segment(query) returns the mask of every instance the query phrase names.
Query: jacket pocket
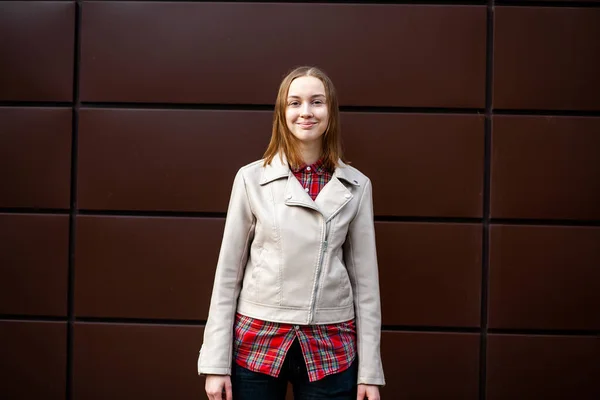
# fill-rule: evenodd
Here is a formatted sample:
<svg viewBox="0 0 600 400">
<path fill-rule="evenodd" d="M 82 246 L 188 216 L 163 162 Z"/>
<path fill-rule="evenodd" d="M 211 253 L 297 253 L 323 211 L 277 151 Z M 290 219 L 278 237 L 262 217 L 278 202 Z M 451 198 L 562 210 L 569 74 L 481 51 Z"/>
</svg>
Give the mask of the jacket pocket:
<svg viewBox="0 0 600 400">
<path fill-rule="evenodd" d="M 321 306 L 326 308 L 343 307 L 347 306 L 353 303 L 353 296 L 349 276 L 346 268 L 342 261 L 336 256 L 332 256 L 328 270 L 323 283 L 323 292 L 321 295 L 322 301 Z"/>
</svg>

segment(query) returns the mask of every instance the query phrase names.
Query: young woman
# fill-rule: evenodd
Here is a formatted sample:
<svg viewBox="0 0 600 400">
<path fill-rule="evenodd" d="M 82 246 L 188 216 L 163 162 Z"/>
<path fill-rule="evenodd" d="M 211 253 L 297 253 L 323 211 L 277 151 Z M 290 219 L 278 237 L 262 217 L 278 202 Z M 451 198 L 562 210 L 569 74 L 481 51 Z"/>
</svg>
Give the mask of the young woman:
<svg viewBox="0 0 600 400">
<path fill-rule="evenodd" d="M 206 376 L 206 392 L 210 400 L 284 400 L 288 381 L 292 383 L 295 399 L 360 400 L 379 400 L 379 385 L 385 384 L 380 357 L 380 331 L 381 321 L 378 274 L 373 217 L 371 183 L 365 175 L 342 161 L 338 102 L 333 84 L 321 70 L 313 67 L 300 67 L 289 73 L 281 83 L 276 102 L 271 140 L 263 159 L 240 168 L 234 181 L 215 278 L 209 314 L 198 362 L 198 372 Z"/>
</svg>

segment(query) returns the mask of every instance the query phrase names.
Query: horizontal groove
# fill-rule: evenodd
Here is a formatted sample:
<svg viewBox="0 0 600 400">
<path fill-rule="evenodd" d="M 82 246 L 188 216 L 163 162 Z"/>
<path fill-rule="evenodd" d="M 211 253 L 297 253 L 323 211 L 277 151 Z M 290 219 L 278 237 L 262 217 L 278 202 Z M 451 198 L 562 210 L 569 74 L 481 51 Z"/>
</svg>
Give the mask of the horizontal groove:
<svg viewBox="0 0 600 400">
<path fill-rule="evenodd" d="M 60 317 L 56 316 L 32 315 L 26 315 L 4 314 L 0 314 L 0 321 L 5 322 L 18 321 L 41 322 L 63 322 L 67 323 L 69 318 L 65 315 Z"/>
<path fill-rule="evenodd" d="M 550 336 L 600 336 L 600 330 L 565 329 L 498 329 L 487 328 L 487 334 L 521 335 Z M 412 332 L 435 333 L 482 333 L 482 328 L 462 327 L 425 326 L 384 325 L 382 325 L 382 331 L 395 332 Z"/>
<path fill-rule="evenodd" d="M 80 209 L 77 214 L 87 216 L 143 217 L 190 218 L 213 218 L 222 219 L 226 218 L 226 212 L 178 211 L 146 211 L 124 210 L 102 210 Z M 528 226 L 532 225 L 543 226 L 588 227 L 596 227 L 600 226 L 600 220 L 568 220 L 560 219 L 492 218 L 489 224 L 496 225 L 519 225 Z M 377 222 L 401 222 L 434 223 L 475 224 L 479 224 L 483 223 L 483 218 L 465 217 L 446 217 L 424 216 L 400 216 L 377 215 L 373 218 Z M 0 214 L 20 214 L 29 215 L 33 214 L 48 215 L 69 215 L 69 210 L 63 209 L 16 208 L 6 208 L 0 208 Z"/>
<path fill-rule="evenodd" d="M 540 0 L 542 1 L 534 0 L 495 0 L 495 6 L 527 7 L 548 7 L 559 8 L 563 7 L 572 8 L 600 8 L 600 3 L 596 2 L 588 1 L 548 1 Z"/>
<path fill-rule="evenodd" d="M 415 0 L 411 1 L 385 0 L 375 0 L 371 1 L 365 0 L 292 0 L 276 1 L 266 0 L 261 3 L 307 3 L 330 4 L 355 4 L 378 5 L 486 5 L 486 0 L 450 0 L 424 1 Z M 585 7 L 589 8 L 600 7 L 600 4 L 591 2 L 579 1 L 544 1 L 518 0 L 498 1 L 496 0 L 495 5 L 502 5 L 523 7 L 527 6 L 554 7 Z M 259 0 L 238 0 L 236 1 L 230 0 L 228 1 L 220 1 L 220 3 L 254 3 Z M 195 3 L 214 2 L 214 0 L 178 0 L 178 2 L 189 3 Z M 163 2 L 166 0 L 129 0 L 132 2 Z M 92 0 L 86 2 L 106 2 L 106 0 Z"/>
<path fill-rule="evenodd" d="M 265 3 L 306 3 L 329 4 L 355 4 L 378 5 L 461 5 L 484 5 L 486 1 L 482 0 L 477 1 L 475 0 L 470 1 L 466 0 L 459 1 L 449 0 L 425 1 L 419 1 L 377 0 L 370 1 L 368 0 L 285 0 L 281 1 L 265 0 L 229 0 L 225 1 L 219 1 L 219 3 L 254 3 L 258 2 Z M 216 0 L 178 0 L 178 2 L 187 3 L 203 3 L 207 2 L 214 3 Z M 165 0 L 130 0 L 130 2 L 165 2 Z M 101 2 L 106 3 L 106 0 L 89 0 L 88 2 Z"/>
<path fill-rule="evenodd" d="M 372 1 L 364 0 L 291 0 L 279 1 L 263 0 L 262 3 L 307 3 L 330 4 L 357 4 L 390 5 L 485 5 L 487 1 L 465 1 L 442 0 L 434 1 L 421 1 L 417 0 L 411 1 L 383 0 L 376 0 Z M 530 7 L 534 6 L 545 7 L 569 7 L 596 8 L 600 7 L 599 3 L 580 1 L 548 1 L 516 0 L 500 1 L 496 0 L 495 5 L 521 7 Z M 185 3 L 202 3 L 209 2 L 214 3 L 216 0 L 178 0 L 178 2 Z M 254 3 L 259 0 L 230 0 L 228 1 L 220 1 L 220 3 Z M 127 2 L 165 2 L 165 0 L 130 0 Z M 88 0 L 84 2 L 92 3 L 99 2 L 106 3 L 106 0 Z M 71 2 L 74 0 L 41 0 L 46 1 Z"/>
<path fill-rule="evenodd" d="M 228 111 L 274 111 L 274 105 L 264 104 L 206 104 L 184 103 L 146 103 L 124 102 L 81 102 L 80 110 L 93 109 L 117 109 L 140 110 L 205 110 Z"/>
<path fill-rule="evenodd" d="M 593 329 L 589 330 L 576 329 L 576 330 L 571 329 L 567 330 L 561 329 L 560 330 L 554 329 L 547 329 L 543 330 L 539 329 L 517 329 L 495 328 L 496 329 L 489 328 L 488 331 L 489 334 L 517 335 L 525 335 L 548 336 L 600 336 L 600 330 Z"/>
<path fill-rule="evenodd" d="M 215 104 L 161 103 L 139 103 L 117 102 L 82 102 L 81 109 L 110 109 L 153 110 L 197 110 L 234 111 L 274 111 L 274 105 L 270 104 Z M 439 107 L 411 107 L 389 106 L 362 106 L 342 105 L 339 107 L 341 112 L 389 113 L 424 113 L 447 114 L 483 114 L 484 109 L 473 108 Z"/>
<path fill-rule="evenodd" d="M 13 214 L 47 214 L 60 215 L 64 215 L 68 216 L 70 212 L 69 208 L 64 209 L 44 208 L 22 207 L 0 207 L 0 213 Z"/>
<path fill-rule="evenodd" d="M 114 318 L 92 317 L 75 317 L 74 322 L 105 324 L 128 324 L 151 325 L 175 325 L 198 326 L 203 326 L 206 324 L 206 320 L 199 320 L 189 319 L 190 320 L 173 319 L 140 318 Z"/>
<path fill-rule="evenodd" d="M 34 108 L 72 108 L 75 104 L 71 102 L 60 102 L 38 101 L 0 101 L 0 107 L 12 107 L 16 108 L 20 107 L 27 108 L 27 107 Z"/>
<path fill-rule="evenodd" d="M 576 227 L 596 227 L 600 226 L 600 220 L 579 220 L 549 219 L 513 219 L 501 218 L 495 219 L 494 218 L 490 219 L 490 224 L 503 225 L 524 225 L 553 226 Z"/>
<path fill-rule="evenodd" d="M 455 217 L 432 217 L 400 216 L 392 216 L 377 215 L 373 218 L 377 222 L 408 222 L 431 223 L 462 223 L 479 224 L 483 222 L 483 218 Z"/>
<path fill-rule="evenodd" d="M 477 327 L 476 328 L 470 327 L 454 327 L 432 326 L 419 326 L 397 325 L 382 325 L 382 331 L 395 332 L 413 332 L 436 333 L 474 333 L 478 334 L 481 333 L 481 329 Z"/>
<path fill-rule="evenodd" d="M 600 111 L 592 111 L 570 110 L 539 110 L 517 109 L 493 109 L 493 115 L 503 115 L 526 116 L 561 116 L 584 117 L 600 117 Z"/>
<path fill-rule="evenodd" d="M 376 113 L 386 113 L 409 114 L 415 113 L 430 114 L 478 114 L 483 116 L 485 110 L 482 108 L 467 108 L 445 107 L 417 107 L 395 106 L 340 106 L 340 112 L 353 112 Z"/>
<path fill-rule="evenodd" d="M 226 111 L 268 111 L 273 112 L 274 104 L 222 104 L 218 103 L 206 104 L 170 103 L 103 102 L 81 102 L 80 110 L 92 109 L 123 110 L 171 110 Z M 435 114 L 484 115 L 485 108 L 433 107 L 387 106 L 363 106 L 341 105 L 340 112 L 405 114 Z M 566 110 L 503 109 L 493 109 L 491 115 L 538 116 L 562 116 L 585 117 L 600 117 L 600 111 Z M 74 103 L 62 102 L 11 101 L 0 102 L 0 107 L 45 108 L 74 108 Z"/>
<path fill-rule="evenodd" d="M 506 218 L 490 218 L 490 225 L 519 225 L 528 226 L 532 225 L 547 226 L 583 227 L 596 227 L 600 226 L 600 220 L 576 220 L 554 219 L 530 219 L 522 218 L 518 219 Z M 446 223 L 469 224 L 483 224 L 483 218 L 455 217 L 427 217 L 389 216 L 375 215 L 375 222 L 407 222 L 430 223 Z"/>
<path fill-rule="evenodd" d="M 175 211 L 132 211 L 110 210 L 78 210 L 78 215 L 101 216 L 112 216 L 135 217 L 171 217 L 194 218 L 226 218 L 226 212 L 197 212 Z"/>
<path fill-rule="evenodd" d="M 187 319 L 189 320 L 175 319 L 145 318 L 116 318 L 94 317 L 75 317 L 74 321 L 78 322 L 96 324 L 127 324 L 150 325 L 163 325 L 204 326 L 207 320 Z M 496 328 L 488 328 L 488 334 L 519 335 L 552 336 L 600 336 L 600 330 L 594 329 L 587 330 L 581 329 L 518 329 Z M 455 327 L 433 326 L 395 325 L 382 325 L 382 331 L 395 332 L 453 333 L 481 333 L 481 328 L 477 327 Z M 0 322 L 15 322 L 19 321 L 36 322 L 68 322 L 67 317 L 58 317 L 34 315 L 22 315 L 0 314 Z"/>
</svg>

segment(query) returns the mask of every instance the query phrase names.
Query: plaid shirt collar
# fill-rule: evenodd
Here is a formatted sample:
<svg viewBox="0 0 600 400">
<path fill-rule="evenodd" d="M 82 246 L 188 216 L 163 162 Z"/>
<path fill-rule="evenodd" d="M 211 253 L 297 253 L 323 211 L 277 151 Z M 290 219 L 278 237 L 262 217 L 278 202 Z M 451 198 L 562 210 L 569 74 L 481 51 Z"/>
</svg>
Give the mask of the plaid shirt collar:
<svg viewBox="0 0 600 400">
<path fill-rule="evenodd" d="M 269 164 L 264 167 L 259 184 L 264 185 L 279 179 L 286 178 L 289 176 L 291 170 L 284 154 L 278 153 Z M 332 175 L 349 183 L 356 186 L 359 186 L 360 175 L 356 174 L 352 169 L 341 160 L 338 160 L 338 167 L 331 171 Z"/>
<path fill-rule="evenodd" d="M 289 168 L 295 173 L 304 172 L 310 166 L 310 170 L 318 175 L 322 175 L 327 172 L 328 172 L 332 173 L 326 169 L 323 159 L 321 158 L 314 163 L 309 165 L 305 164 L 304 164 L 298 168 Z"/>
</svg>

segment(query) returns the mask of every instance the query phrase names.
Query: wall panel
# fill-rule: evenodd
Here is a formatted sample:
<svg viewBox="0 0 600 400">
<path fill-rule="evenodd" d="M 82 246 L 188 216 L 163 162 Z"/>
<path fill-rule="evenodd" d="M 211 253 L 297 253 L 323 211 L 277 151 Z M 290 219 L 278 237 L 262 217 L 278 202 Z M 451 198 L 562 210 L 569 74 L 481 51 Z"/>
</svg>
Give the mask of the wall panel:
<svg viewBox="0 0 600 400">
<path fill-rule="evenodd" d="M 490 291 L 489 324 L 490 328 L 577 330 L 600 330 L 600 259 L 600 227 L 565 227 L 496 225 L 491 228 L 490 237 Z"/>
<path fill-rule="evenodd" d="M 48 108 L 0 107 L 0 183 L 0 207 L 28 207 L 69 209 L 70 187 L 72 115 L 71 109 Z"/>
<path fill-rule="evenodd" d="M 73 92 L 75 29 L 75 2 L 48 1 L 0 1 L 0 35 L 3 39 L 0 44 L 0 101 L 71 101 Z"/>
<path fill-rule="evenodd" d="M 361 5 L 354 4 L 193 3 L 84 2 L 82 11 L 81 96 L 82 101 L 253 104 L 273 104 L 281 76 L 294 65 L 317 64 L 330 73 L 345 105 L 468 107 L 484 107 L 486 10 L 483 6 Z M 310 21 L 310 29 L 306 30 L 306 21 Z"/>
<path fill-rule="evenodd" d="M 482 200 L 484 165 L 484 117 L 473 115 L 409 114 L 377 113 L 350 113 L 341 113 L 344 144 L 349 161 L 373 180 L 375 213 L 379 215 L 461 217 L 482 217 L 483 198 Z"/>
<path fill-rule="evenodd" d="M 169 319 L 206 319 L 214 274 L 224 223 L 223 219 L 193 218 L 82 216 L 77 217 L 75 299 L 75 315 L 89 317 L 149 318 Z"/>
<path fill-rule="evenodd" d="M 39 398 L 51 400 L 61 400 L 66 398 L 67 324 L 63 322 L 47 322 L 13 321 L 0 320 L 0 370 L 2 374 L 0 381 L 0 391 L 2 398 L 14 400 L 27 400 Z"/>
<path fill-rule="evenodd" d="M 597 361 L 600 357 L 600 342 L 597 337 L 574 337 L 558 336 L 554 337 L 511 335 L 489 335 L 488 340 L 487 377 L 487 400 L 509 399 L 522 400 L 532 400 L 553 398 L 587 400 L 597 399 L 600 395 L 600 384 L 597 378 L 600 374 L 600 365 Z"/>
<path fill-rule="evenodd" d="M 259 111 L 135 110 L 107 110 L 85 109 L 80 112 L 80 126 L 78 176 L 79 180 L 78 191 L 79 207 L 86 209 L 188 211 L 222 212 L 226 211 L 235 173 L 241 166 L 261 158 L 270 137 L 270 124 L 272 113 Z"/>
<path fill-rule="evenodd" d="M 0 213 L 0 275 L 0 314 L 47 316 L 67 316 L 69 219 L 67 215 L 45 215 Z"/>
<path fill-rule="evenodd" d="M 378 222 L 376 228 L 381 288 L 383 324 L 387 326 L 394 325 L 478 327 L 480 319 L 481 252 L 482 226 L 477 224 L 406 223 Z"/>
<path fill-rule="evenodd" d="M 194 369 L 203 332 L 202 327 L 177 325 L 173 326 L 129 324 L 100 324 L 79 322 L 74 326 L 73 399 L 78 400 L 145 398 L 157 398 L 198 399 L 201 395 L 204 381 L 198 377 Z"/>
<path fill-rule="evenodd" d="M 600 164 L 598 160 L 598 150 L 600 146 L 600 118 L 595 117 L 535 116 L 514 116 L 502 115 L 493 117 L 491 173 L 491 216 L 495 218 L 522 218 L 600 220 Z"/>
<path fill-rule="evenodd" d="M 509 7 L 497 6 L 495 10 L 494 31 L 494 56 L 493 103 L 495 108 L 512 109 L 577 110 L 600 110 L 600 76 L 597 72 L 600 68 L 600 41 L 590 39 L 600 37 L 600 9 L 596 8 Z"/>
<path fill-rule="evenodd" d="M 393 332 L 385 331 L 382 335 L 382 346 L 383 362 L 388 378 L 386 386 L 382 388 L 381 397 L 388 399 L 438 399 L 442 398 L 472 400 L 478 399 L 479 353 L 479 335 L 466 333 L 412 332 Z"/>
</svg>

